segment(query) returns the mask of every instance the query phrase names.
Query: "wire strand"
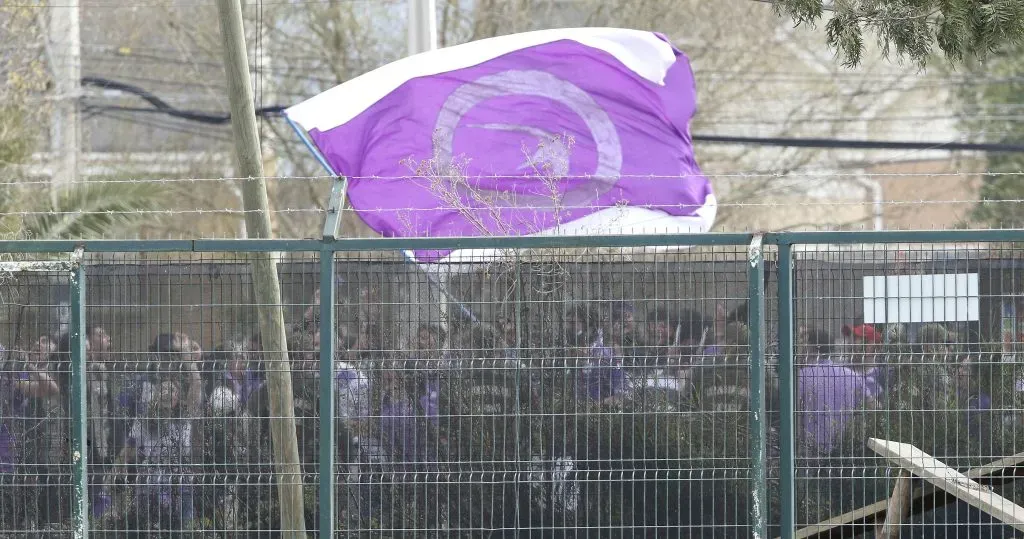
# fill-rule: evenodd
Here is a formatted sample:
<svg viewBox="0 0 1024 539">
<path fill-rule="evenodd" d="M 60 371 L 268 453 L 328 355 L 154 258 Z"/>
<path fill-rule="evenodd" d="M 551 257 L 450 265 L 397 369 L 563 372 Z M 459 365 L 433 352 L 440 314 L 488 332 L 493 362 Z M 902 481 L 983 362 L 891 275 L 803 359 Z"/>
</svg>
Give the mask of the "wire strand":
<svg viewBox="0 0 1024 539">
<path fill-rule="evenodd" d="M 991 171 L 918 172 L 858 172 L 802 171 L 784 172 L 755 170 L 729 173 L 706 173 L 702 175 L 710 179 L 750 179 L 771 178 L 780 179 L 815 178 L 825 182 L 834 179 L 865 178 L 883 178 L 887 179 L 906 178 L 959 178 L 1007 176 L 1012 177 L 1024 176 L 1024 171 L 999 172 Z M 65 183 L 61 185 L 95 184 L 173 183 L 227 182 L 242 181 L 252 179 L 247 177 L 226 176 L 222 177 L 175 177 L 116 179 L 97 178 Z M 326 175 L 265 175 L 263 179 L 279 181 L 332 180 L 336 176 Z M 425 176 L 409 175 L 397 176 L 345 176 L 350 180 L 425 180 Z M 15 180 L 11 181 L 0 181 L 0 186 L 9 187 L 34 186 L 52 186 L 53 182 L 45 180 Z M 624 174 L 615 177 L 624 179 L 678 180 L 686 176 L 642 174 L 644 175 Z M 493 175 L 471 175 L 472 179 L 507 179 L 513 176 Z M 431 179 L 467 179 L 465 175 L 430 175 Z M 608 179 L 604 177 L 592 175 L 578 175 L 571 178 L 581 180 Z"/>
</svg>

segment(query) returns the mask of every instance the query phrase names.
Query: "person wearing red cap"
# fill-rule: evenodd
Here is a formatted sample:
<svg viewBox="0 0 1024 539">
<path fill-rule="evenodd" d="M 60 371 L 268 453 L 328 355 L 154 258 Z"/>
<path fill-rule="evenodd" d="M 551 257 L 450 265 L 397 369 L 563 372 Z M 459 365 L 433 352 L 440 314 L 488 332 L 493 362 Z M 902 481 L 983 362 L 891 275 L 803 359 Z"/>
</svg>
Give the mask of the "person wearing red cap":
<svg viewBox="0 0 1024 539">
<path fill-rule="evenodd" d="M 873 326 L 865 324 L 859 325 L 845 325 L 842 332 L 844 336 L 853 338 L 863 342 L 868 342 L 877 344 L 882 342 L 882 335 Z"/>
<path fill-rule="evenodd" d="M 842 328 L 842 334 L 847 342 L 850 356 L 848 358 L 851 367 L 858 370 L 870 369 L 879 366 L 879 355 L 883 341 L 882 333 L 873 326 L 865 324 L 858 325 L 847 325 Z"/>
</svg>

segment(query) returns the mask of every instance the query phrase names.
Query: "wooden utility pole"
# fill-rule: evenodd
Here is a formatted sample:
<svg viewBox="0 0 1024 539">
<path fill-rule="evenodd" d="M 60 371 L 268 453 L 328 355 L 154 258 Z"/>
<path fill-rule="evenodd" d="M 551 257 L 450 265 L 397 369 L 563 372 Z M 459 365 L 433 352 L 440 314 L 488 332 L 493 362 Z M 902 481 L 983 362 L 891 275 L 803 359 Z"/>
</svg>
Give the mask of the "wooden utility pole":
<svg viewBox="0 0 1024 539">
<path fill-rule="evenodd" d="M 274 255 L 268 251 L 252 254 L 253 287 L 258 308 L 258 317 L 268 385 L 271 432 L 279 497 L 281 536 L 291 538 L 305 537 L 304 504 L 294 413 L 293 395 L 280 288 Z M 224 49 L 224 61 L 230 98 L 231 121 L 240 176 L 243 180 L 243 201 L 247 233 L 251 237 L 264 239 L 271 237 L 269 205 L 265 181 L 245 42 L 240 0 L 217 0 Z"/>
</svg>

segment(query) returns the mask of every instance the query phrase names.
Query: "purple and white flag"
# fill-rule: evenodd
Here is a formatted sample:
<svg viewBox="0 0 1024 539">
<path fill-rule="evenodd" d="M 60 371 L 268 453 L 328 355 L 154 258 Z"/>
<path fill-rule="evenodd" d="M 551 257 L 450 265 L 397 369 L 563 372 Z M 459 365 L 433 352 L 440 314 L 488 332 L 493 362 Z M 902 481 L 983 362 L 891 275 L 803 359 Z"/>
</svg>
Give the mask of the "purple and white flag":
<svg viewBox="0 0 1024 539">
<path fill-rule="evenodd" d="M 355 78 L 286 110 L 286 115 L 306 132 L 335 173 L 349 177 L 348 198 L 365 223 L 385 236 L 418 237 L 551 234 L 582 235 L 626 233 L 707 232 L 715 218 L 716 204 L 709 181 L 703 175 L 693 155 L 689 126 L 696 109 L 695 83 L 688 59 L 659 34 L 626 29 L 584 28 L 537 31 L 493 38 L 411 56 Z M 420 262 L 443 262 L 451 253 L 431 251 L 414 253 Z"/>
</svg>

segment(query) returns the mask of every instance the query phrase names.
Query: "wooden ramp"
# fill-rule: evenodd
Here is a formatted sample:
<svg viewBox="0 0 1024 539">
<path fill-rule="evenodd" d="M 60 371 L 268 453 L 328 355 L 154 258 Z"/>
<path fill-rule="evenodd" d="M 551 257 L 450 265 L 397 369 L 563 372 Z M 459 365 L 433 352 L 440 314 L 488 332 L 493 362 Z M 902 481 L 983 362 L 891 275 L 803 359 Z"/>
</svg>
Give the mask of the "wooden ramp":
<svg viewBox="0 0 1024 539">
<path fill-rule="evenodd" d="M 801 539 L 819 539 L 839 537 L 853 537 L 856 533 L 865 531 L 863 527 L 878 523 L 885 519 L 890 500 L 881 500 L 850 512 L 796 530 L 794 537 Z M 978 480 L 989 478 L 997 478 L 997 482 L 1004 482 L 1007 475 L 1016 476 L 1024 469 L 1024 452 L 1004 458 L 968 470 L 964 475 L 969 479 Z M 913 514 L 933 509 L 947 503 L 947 493 L 930 485 L 923 488 L 914 489 L 910 498 L 911 505 L 917 508 Z"/>
<path fill-rule="evenodd" d="M 1019 530 L 1024 531 L 1024 508 L 943 463 L 912 445 L 871 438 L 867 444 L 870 448 L 912 474 L 951 494 L 970 505 Z"/>
</svg>

